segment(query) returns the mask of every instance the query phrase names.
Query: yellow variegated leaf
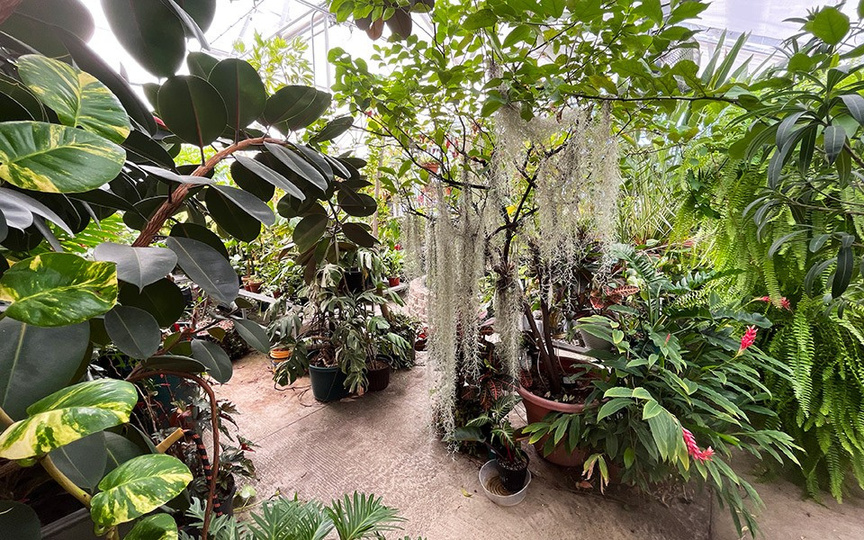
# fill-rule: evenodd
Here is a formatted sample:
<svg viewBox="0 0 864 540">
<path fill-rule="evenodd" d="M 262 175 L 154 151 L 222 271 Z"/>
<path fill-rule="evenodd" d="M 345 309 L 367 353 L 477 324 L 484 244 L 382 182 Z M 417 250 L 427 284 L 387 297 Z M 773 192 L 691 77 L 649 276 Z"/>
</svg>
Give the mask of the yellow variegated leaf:
<svg viewBox="0 0 864 540">
<path fill-rule="evenodd" d="M 40 122 L 19 121 L 0 123 L 0 178 L 18 187 L 29 190 L 57 193 L 75 193 L 93 190 L 114 179 L 121 170 L 127 154 L 121 147 L 102 137 L 73 127 Z"/>
<path fill-rule="evenodd" d="M 79 127 L 108 139 L 116 143 L 122 143 L 130 133 L 131 126 L 128 116 L 120 102 L 105 85 L 91 75 L 60 61 L 38 55 L 26 55 L 19 58 L 18 63 L 19 75 L 31 91 L 46 105 L 55 111 L 60 121 L 69 127 Z"/>
<path fill-rule="evenodd" d="M 90 262 L 74 254 L 60 253 L 46 253 L 18 262 L 5 272 L 0 279 L 0 300 L 12 303 L 4 313 L 10 318 L 33 325 L 50 327 L 67 325 L 82 322 L 109 311 L 116 303 L 118 288 L 115 264 L 110 262 Z"/>
<path fill-rule="evenodd" d="M 169 514 L 160 513 L 143 518 L 137 522 L 132 530 L 125 536 L 123 540 L 178 540 L 177 524 Z"/>
<path fill-rule="evenodd" d="M 46 397 L 27 408 L 28 418 L 14 423 L 0 435 L 0 457 L 16 460 L 40 457 L 55 449 L 102 430 L 127 422 L 130 414 L 138 399 L 137 391 L 131 383 L 113 379 L 100 379 L 67 387 Z"/>
<path fill-rule="evenodd" d="M 79 127 L 119 144 L 126 140 L 132 127 L 125 109 L 111 91 L 95 77 L 58 60 L 35 54 L 27 54 L 18 59 L 18 72 L 27 87 L 46 105 L 52 108 L 62 123 L 71 127 Z"/>
<path fill-rule="evenodd" d="M 193 478 L 188 468 L 179 459 L 163 454 L 151 454 L 137 457 L 125 462 L 103 478 L 98 487 L 102 491 L 93 497 L 91 504 L 91 517 L 98 527 L 106 528 L 130 521 L 148 513 L 169 501 L 179 494 Z"/>
</svg>

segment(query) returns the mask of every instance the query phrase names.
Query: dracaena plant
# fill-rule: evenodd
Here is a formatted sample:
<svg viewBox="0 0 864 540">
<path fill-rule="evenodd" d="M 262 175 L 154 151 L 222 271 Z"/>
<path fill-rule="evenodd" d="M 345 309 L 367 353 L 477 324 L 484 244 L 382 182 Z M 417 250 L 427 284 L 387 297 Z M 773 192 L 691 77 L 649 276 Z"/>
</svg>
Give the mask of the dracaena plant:
<svg viewBox="0 0 864 540">
<path fill-rule="evenodd" d="M 330 95 L 310 87 L 290 84 L 268 92 L 252 65 L 237 59 L 218 60 L 202 52 L 187 54 L 187 36 L 193 36 L 207 50 L 205 34 L 216 7 L 215 0 L 200 2 L 188 13 L 176 2 L 101 3 L 106 19 L 121 45 L 161 83 L 144 84 L 150 106 L 144 104 L 122 76 L 110 69 L 86 44 L 95 28 L 88 8 L 73 0 L 62 10 L 51 9 L 52 2 L 6 2 L 0 12 L 0 31 L 9 36 L 0 58 L 2 110 L 0 153 L 0 361 L 3 373 L 3 457 L 38 463 L 90 510 L 101 532 L 116 538 L 116 524 L 136 519 L 175 496 L 189 470 L 161 455 L 141 456 L 150 466 L 122 466 L 107 475 L 103 459 L 113 445 L 126 444 L 104 429 L 124 423 L 136 399 L 133 383 L 167 372 L 196 382 L 206 390 L 213 409 L 217 407 L 208 380 L 227 381 L 231 375 L 231 362 L 216 344 L 195 339 L 190 331 L 166 332 L 184 313 L 185 300 L 169 274 L 182 271 L 209 303 L 230 306 L 238 295 L 238 278 L 229 261 L 224 238 L 252 242 L 274 219 L 273 206 L 282 215 L 302 218 L 294 234 L 322 253 L 335 239 L 323 236 L 322 212 L 366 217 L 375 203 L 360 192 L 362 161 L 325 155 L 329 142 L 351 126 L 350 118 L 327 123 L 319 120 L 329 107 Z M 128 382 L 96 380 L 75 387 L 103 348 L 118 350 L 132 361 Z M 84 254 L 64 253 L 63 246 L 99 227 L 99 221 L 120 214 L 126 230 Z M 267 334 L 257 323 L 232 316 L 239 335 L 262 352 L 270 349 Z M 32 531 L 36 516 L 19 502 L 2 502 L 21 516 L 18 525 Z M 106 398 L 104 420 L 86 423 L 72 413 L 75 407 L 99 410 Z M 142 492 L 143 476 L 171 478 L 170 490 Z M 142 519 L 140 527 L 173 531 L 173 520 L 168 515 Z M 211 480 L 202 534 L 206 539 L 216 480 Z M 107 383 L 120 383 L 121 398 L 97 390 Z M 375 242 L 358 224 L 360 243 Z M 311 256 L 303 265 L 316 268 L 321 260 Z M 190 75 L 176 75 L 185 59 Z M 74 478 L 74 471 L 87 469 L 86 478 Z M 339 241 L 357 248 L 349 234 Z M 55 452 L 68 453 L 66 461 L 51 456 Z M 189 164 L 190 147 L 200 159 Z M 218 468 L 218 451 L 212 454 L 213 468 Z M 213 429 L 214 447 L 218 449 L 218 429 Z"/>
<path fill-rule="evenodd" d="M 653 483 L 677 479 L 684 481 L 692 479 L 712 486 L 721 504 L 728 505 L 738 530 L 746 527 L 754 536 L 758 528 L 746 499 L 757 507 L 762 503 L 753 487 L 733 471 L 724 460 L 731 457 L 731 449 L 742 449 L 759 457 L 764 453 L 780 461 L 782 456 L 794 461 L 795 444 L 787 433 L 757 427 L 775 415 L 768 407 L 772 395 L 762 380 L 761 370 L 767 370 L 780 377 L 789 378 L 789 368 L 753 346 L 758 329 L 770 328 L 770 322 L 763 316 L 721 304 L 718 297 L 699 292 L 721 276 L 714 273 L 700 273 L 674 278 L 659 270 L 649 256 L 626 246 L 614 250 L 626 265 L 629 282 L 639 287 L 640 292 L 623 306 L 628 316 L 615 320 L 596 315 L 582 320 L 578 326 L 615 344 L 613 351 L 592 351 L 603 370 L 585 381 L 590 392 L 585 412 L 578 414 L 553 414 L 526 428 L 535 443 L 548 435 L 545 451 L 550 452 L 561 442 L 568 451 L 580 447 L 592 453 L 583 466 L 587 476 L 597 475 L 602 485 L 610 480 L 611 470 L 620 471 L 620 480 L 646 489 Z"/>
</svg>

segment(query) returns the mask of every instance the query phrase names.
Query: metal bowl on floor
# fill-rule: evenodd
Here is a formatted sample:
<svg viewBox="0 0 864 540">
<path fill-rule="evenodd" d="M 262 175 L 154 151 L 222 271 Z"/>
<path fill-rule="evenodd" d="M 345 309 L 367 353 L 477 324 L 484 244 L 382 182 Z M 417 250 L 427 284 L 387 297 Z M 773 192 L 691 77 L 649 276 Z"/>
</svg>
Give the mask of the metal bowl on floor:
<svg viewBox="0 0 864 540">
<path fill-rule="evenodd" d="M 482 488 L 487 497 L 497 505 L 506 507 L 516 505 L 523 501 L 527 493 L 527 488 L 531 481 L 531 473 L 527 470 L 526 480 L 522 489 L 515 493 L 511 493 L 505 489 L 500 479 L 496 460 L 490 460 L 483 465 L 479 472 L 479 479 Z"/>
</svg>

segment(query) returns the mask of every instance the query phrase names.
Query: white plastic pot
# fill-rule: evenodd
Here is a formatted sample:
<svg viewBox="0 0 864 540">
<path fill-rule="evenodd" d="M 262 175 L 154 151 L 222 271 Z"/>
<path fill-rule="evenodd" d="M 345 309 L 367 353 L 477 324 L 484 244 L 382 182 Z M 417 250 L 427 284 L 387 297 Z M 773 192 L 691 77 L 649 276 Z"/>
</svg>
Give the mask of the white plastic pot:
<svg viewBox="0 0 864 540">
<path fill-rule="evenodd" d="M 486 496 L 497 505 L 507 507 L 516 505 L 523 501 L 527 493 L 527 488 L 531 481 L 531 472 L 527 471 L 525 484 L 521 490 L 515 493 L 507 495 L 503 495 L 489 489 L 490 482 L 494 482 L 500 486 L 498 479 L 499 474 L 496 460 L 490 460 L 483 465 L 479 472 L 479 480 L 482 488 Z"/>
</svg>

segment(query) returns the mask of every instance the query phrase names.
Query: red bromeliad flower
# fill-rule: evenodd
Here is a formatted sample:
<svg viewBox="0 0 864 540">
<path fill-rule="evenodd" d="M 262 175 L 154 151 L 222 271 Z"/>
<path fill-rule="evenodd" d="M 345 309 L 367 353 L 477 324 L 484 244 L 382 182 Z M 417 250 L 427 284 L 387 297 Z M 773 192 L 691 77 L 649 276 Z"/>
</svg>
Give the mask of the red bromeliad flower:
<svg viewBox="0 0 864 540">
<path fill-rule="evenodd" d="M 757 329 L 753 326 L 749 326 L 744 334 L 741 339 L 741 343 L 739 349 L 738 354 L 740 354 L 745 350 L 751 346 L 752 346 L 755 341 L 757 333 Z"/>
<path fill-rule="evenodd" d="M 792 311 L 791 304 L 789 300 L 785 297 L 781 297 L 780 301 L 780 305 L 781 309 L 785 309 L 791 311 Z M 771 299 L 770 296 L 764 296 L 757 299 L 758 300 L 767 303 L 771 303 Z"/>
<path fill-rule="evenodd" d="M 682 427 L 682 434 L 688 453 L 694 460 L 702 462 L 709 461 L 714 454 L 713 448 L 709 447 L 704 450 L 700 449 L 692 433 L 687 429 Z"/>
</svg>

